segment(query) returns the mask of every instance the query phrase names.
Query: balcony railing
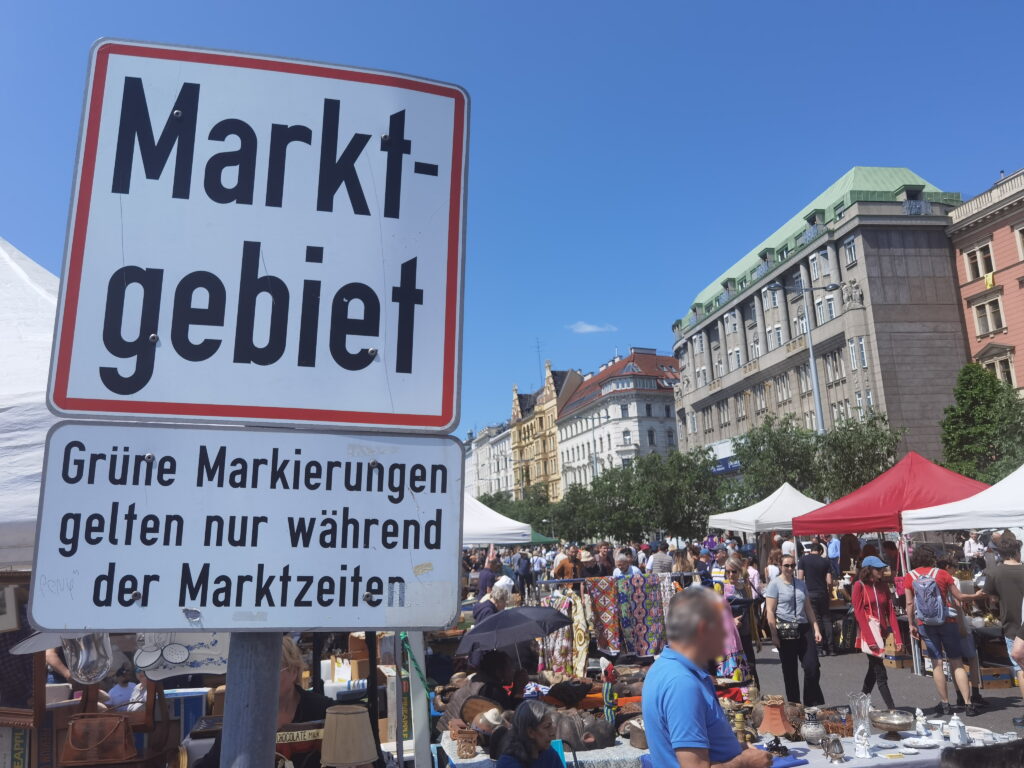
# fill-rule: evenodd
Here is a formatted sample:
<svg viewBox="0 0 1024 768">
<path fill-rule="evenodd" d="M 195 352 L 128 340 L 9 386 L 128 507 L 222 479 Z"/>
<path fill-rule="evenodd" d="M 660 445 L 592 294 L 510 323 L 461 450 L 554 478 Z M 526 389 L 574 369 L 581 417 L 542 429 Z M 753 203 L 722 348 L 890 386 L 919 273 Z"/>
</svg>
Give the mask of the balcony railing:
<svg viewBox="0 0 1024 768">
<path fill-rule="evenodd" d="M 819 237 L 824 232 L 824 228 L 821 224 L 816 224 L 811 226 L 800 235 L 798 239 L 798 242 L 801 246 L 811 242 Z"/>
<path fill-rule="evenodd" d="M 953 222 L 958 222 L 973 215 L 990 206 L 1019 192 L 1024 189 L 1024 173 L 1019 172 L 1004 180 L 995 187 L 961 205 L 949 213 Z"/>
</svg>

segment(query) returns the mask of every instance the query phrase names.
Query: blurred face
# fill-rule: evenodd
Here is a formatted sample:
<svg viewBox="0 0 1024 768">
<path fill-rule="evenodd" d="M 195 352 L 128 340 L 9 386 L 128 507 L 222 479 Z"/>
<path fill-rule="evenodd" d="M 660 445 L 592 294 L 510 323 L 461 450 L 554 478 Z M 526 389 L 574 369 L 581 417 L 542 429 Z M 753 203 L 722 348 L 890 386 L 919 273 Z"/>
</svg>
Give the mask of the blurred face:
<svg viewBox="0 0 1024 768">
<path fill-rule="evenodd" d="M 724 564 L 728 557 L 728 553 L 725 551 L 716 551 L 716 559 L 719 564 Z"/>
<path fill-rule="evenodd" d="M 791 579 L 795 577 L 795 562 L 793 558 L 787 556 L 782 559 L 781 570 L 781 575 L 787 579 Z"/>
<path fill-rule="evenodd" d="M 568 550 L 568 554 L 570 558 L 574 559 L 578 558 L 579 552 L 578 548 L 572 547 Z"/>
<path fill-rule="evenodd" d="M 727 578 L 732 581 L 735 581 L 740 578 L 742 574 L 741 570 L 738 569 L 732 566 L 727 566 L 725 572 Z"/>
<path fill-rule="evenodd" d="M 546 715 L 536 727 L 527 729 L 527 734 L 532 741 L 537 751 L 542 752 L 550 747 L 551 742 L 554 738 L 555 734 L 554 724 L 550 715 Z"/>
<path fill-rule="evenodd" d="M 609 546 L 606 544 L 602 544 L 599 549 L 599 554 L 603 557 L 607 556 L 610 550 Z"/>
</svg>

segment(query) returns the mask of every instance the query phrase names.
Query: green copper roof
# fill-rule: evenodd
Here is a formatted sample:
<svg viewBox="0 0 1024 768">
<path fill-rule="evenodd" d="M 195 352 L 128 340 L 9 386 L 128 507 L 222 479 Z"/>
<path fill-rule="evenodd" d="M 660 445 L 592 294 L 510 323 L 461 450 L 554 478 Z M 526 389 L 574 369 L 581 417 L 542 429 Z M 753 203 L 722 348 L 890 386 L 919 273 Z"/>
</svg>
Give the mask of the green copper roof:
<svg viewBox="0 0 1024 768">
<path fill-rule="evenodd" d="M 946 194 L 909 169 L 894 167 L 857 167 L 852 168 L 804 207 L 787 222 L 766 238 L 697 295 L 692 304 L 707 304 L 723 292 L 722 282 L 730 278 L 739 279 L 749 274 L 762 263 L 758 255 L 768 247 L 777 251 L 787 246 L 791 254 L 800 248 L 795 241 L 808 227 L 805 217 L 812 211 L 818 209 L 823 210 L 825 223 L 835 220 L 835 208 L 841 204 L 846 207 L 857 201 L 895 201 L 897 189 L 905 185 L 923 186 L 923 197 L 934 202 L 959 202 L 959 194 Z"/>
</svg>

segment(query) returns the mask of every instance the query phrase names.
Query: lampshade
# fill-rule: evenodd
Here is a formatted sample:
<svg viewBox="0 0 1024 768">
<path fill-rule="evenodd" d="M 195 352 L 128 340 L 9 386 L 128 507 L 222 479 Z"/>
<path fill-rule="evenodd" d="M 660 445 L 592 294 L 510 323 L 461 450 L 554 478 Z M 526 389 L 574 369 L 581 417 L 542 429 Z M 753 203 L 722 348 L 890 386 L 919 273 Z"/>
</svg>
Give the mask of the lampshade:
<svg viewBox="0 0 1024 768">
<path fill-rule="evenodd" d="M 338 705 L 327 708 L 321 754 L 321 762 L 323 766 L 331 766 L 335 768 L 346 768 L 371 764 L 377 759 L 377 749 L 371 729 L 368 711 L 364 707 L 348 705 Z"/>
</svg>

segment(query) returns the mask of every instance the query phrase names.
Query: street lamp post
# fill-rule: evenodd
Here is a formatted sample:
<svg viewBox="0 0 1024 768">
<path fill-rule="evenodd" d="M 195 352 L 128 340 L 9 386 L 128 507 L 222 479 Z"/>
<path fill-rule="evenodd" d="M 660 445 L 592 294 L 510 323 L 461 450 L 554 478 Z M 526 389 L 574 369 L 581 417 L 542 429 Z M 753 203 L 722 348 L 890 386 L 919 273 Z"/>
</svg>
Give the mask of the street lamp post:
<svg viewBox="0 0 1024 768">
<path fill-rule="evenodd" d="M 823 290 L 827 292 L 832 292 L 840 288 L 836 283 L 830 283 L 822 288 L 808 287 L 790 288 L 790 290 L 799 290 L 802 294 L 804 314 L 804 321 L 806 325 L 806 333 L 809 358 L 809 369 L 816 416 L 816 426 L 818 434 L 824 434 L 824 416 L 813 345 L 810 321 L 810 310 L 808 296 L 815 290 Z M 783 301 L 785 301 L 785 286 L 782 282 L 774 281 L 767 286 L 772 292 L 783 290 Z"/>
</svg>

